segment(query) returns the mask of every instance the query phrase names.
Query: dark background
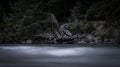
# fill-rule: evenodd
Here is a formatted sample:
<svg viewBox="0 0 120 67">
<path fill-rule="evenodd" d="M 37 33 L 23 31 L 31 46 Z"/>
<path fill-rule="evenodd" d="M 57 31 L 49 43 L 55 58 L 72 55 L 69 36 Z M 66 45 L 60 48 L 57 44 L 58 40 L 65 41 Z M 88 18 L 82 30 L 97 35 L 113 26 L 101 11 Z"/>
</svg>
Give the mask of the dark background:
<svg viewBox="0 0 120 67">
<path fill-rule="evenodd" d="M 117 43 L 119 43 L 120 33 L 120 17 L 119 12 L 120 14 L 120 9 L 119 0 L 0 0 L 0 43 L 20 43 L 20 41 L 27 39 L 31 39 L 35 38 L 33 37 L 34 35 L 46 32 L 51 32 L 50 23 L 49 24 L 46 17 L 47 15 L 42 14 L 45 13 L 53 13 L 56 17 L 59 22 L 59 24 L 70 23 L 72 23 L 71 27 L 69 28 L 72 33 L 74 34 L 82 32 L 83 33 L 93 33 L 102 37 L 103 38 L 111 38 L 115 40 L 116 40 Z M 99 22 L 97 21 L 101 21 L 101 24 L 104 20 L 105 22 L 105 23 L 100 25 L 102 25 L 102 28 L 97 27 L 99 26 L 94 27 L 93 26 L 94 24 L 98 24 L 99 25 Z M 83 27 L 79 25 L 81 25 L 82 24 L 89 24 L 87 25 L 82 25 L 86 28 L 83 29 Z M 85 22 L 78 22 L 80 21 L 87 21 Z M 76 21 L 77 19 L 77 23 Z M 88 22 L 89 21 L 91 22 Z"/>
</svg>

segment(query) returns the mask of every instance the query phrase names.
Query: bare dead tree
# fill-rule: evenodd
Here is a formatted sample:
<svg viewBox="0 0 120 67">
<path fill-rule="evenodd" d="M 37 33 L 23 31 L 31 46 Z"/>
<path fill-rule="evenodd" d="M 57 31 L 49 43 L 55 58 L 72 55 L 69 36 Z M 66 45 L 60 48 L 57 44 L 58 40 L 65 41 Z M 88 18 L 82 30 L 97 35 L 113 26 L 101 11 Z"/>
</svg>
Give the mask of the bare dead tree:
<svg viewBox="0 0 120 67">
<path fill-rule="evenodd" d="M 49 13 L 48 16 L 49 14 L 49 21 L 52 25 L 52 31 L 56 38 L 57 36 L 57 38 L 61 37 L 61 35 L 59 23 L 57 20 L 57 19 L 53 13 Z"/>
</svg>

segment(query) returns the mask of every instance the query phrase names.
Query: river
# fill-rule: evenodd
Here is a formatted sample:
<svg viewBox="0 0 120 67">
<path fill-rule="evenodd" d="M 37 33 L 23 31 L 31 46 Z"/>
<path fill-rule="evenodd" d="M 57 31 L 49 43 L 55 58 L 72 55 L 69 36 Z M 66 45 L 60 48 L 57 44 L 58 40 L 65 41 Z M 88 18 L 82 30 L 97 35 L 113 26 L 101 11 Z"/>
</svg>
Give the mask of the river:
<svg viewBox="0 0 120 67">
<path fill-rule="evenodd" d="M 40 46 L 0 46 L 0 67 L 120 67 L 120 48 L 114 47 L 56 47 L 48 46 L 50 47 Z"/>
</svg>

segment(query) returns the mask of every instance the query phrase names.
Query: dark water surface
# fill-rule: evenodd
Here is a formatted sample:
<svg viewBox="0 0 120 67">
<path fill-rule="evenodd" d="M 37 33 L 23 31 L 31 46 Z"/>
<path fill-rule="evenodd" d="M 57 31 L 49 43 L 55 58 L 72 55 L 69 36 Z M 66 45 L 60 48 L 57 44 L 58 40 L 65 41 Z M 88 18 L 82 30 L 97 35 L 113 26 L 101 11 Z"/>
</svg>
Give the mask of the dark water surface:
<svg viewBox="0 0 120 67">
<path fill-rule="evenodd" d="M 37 46 L 13 46 L 15 47 L 7 46 L 0 46 L 0 67 L 120 67 L 120 48 L 114 47 L 45 47 L 41 46 L 43 47 Z"/>
</svg>

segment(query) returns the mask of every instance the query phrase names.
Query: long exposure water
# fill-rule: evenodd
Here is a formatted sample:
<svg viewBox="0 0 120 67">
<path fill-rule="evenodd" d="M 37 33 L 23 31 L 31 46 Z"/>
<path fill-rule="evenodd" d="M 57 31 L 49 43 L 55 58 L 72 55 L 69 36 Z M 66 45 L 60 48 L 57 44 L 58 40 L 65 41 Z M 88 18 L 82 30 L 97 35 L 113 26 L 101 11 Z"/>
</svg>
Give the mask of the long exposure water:
<svg viewBox="0 0 120 67">
<path fill-rule="evenodd" d="M 120 48 L 112 47 L 54 47 L 32 46 L 13 46 L 15 47 L 11 46 L 0 46 L 0 67 L 120 67 Z"/>
</svg>

